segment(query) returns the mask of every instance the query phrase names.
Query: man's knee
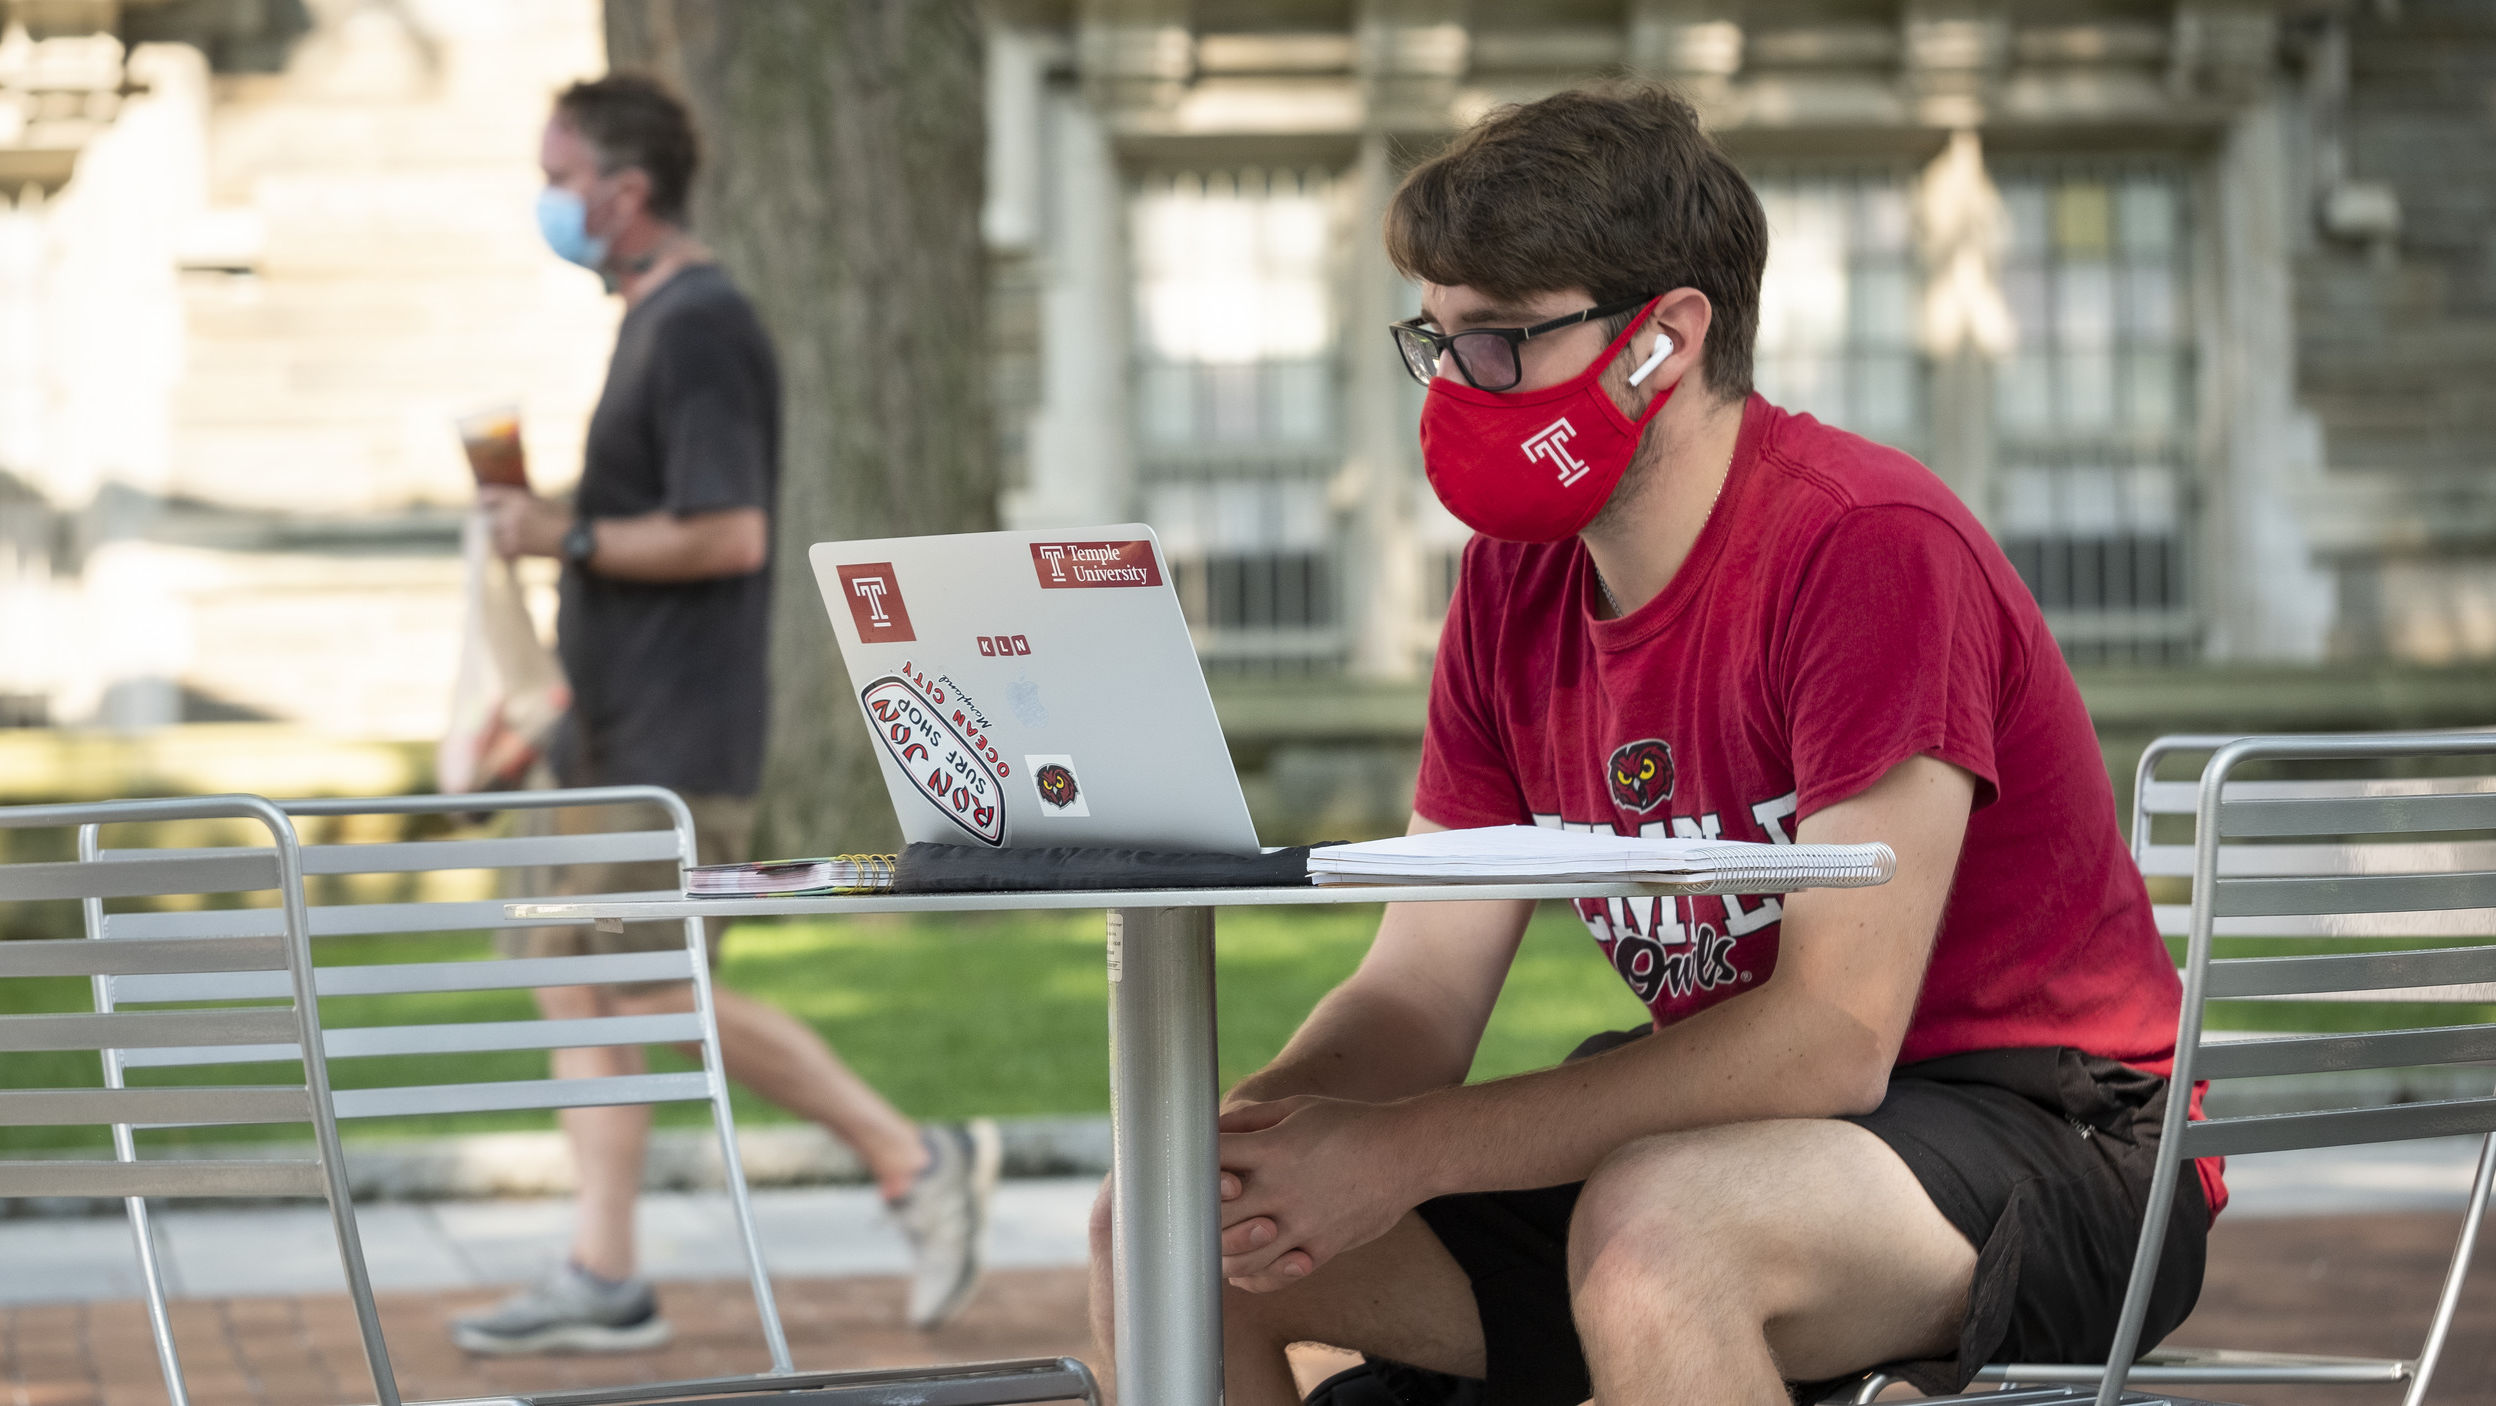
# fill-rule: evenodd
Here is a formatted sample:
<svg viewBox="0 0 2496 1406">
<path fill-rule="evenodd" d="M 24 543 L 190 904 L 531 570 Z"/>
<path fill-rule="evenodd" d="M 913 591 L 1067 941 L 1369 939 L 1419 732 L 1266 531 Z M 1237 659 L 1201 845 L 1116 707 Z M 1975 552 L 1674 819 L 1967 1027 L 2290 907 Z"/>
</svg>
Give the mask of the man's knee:
<svg viewBox="0 0 2496 1406">
<path fill-rule="evenodd" d="M 1568 1252 L 1569 1283 L 1573 1299 L 1595 1309 L 1613 1295 L 1629 1295 L 1644 1303 L 1677 1302 L 1734 1310 L 1743 1287 L 1755 1283 L 1753 1260 L 1765 1249 L 1721 1140 L 1702 1132 L 1641 1139 L 1614 1152 L 1587 1181 L 1571 1217 Z"/>
<path fill-rule="evenodd" d="M 1114 1301 L 1111 1252 L 1112 1182 L 1104 1178 L 1092 1207 L 1088 1222 L 1089 1262 L 1087 1315 L 1094 1335 L 1096 1349 L 1104 1354 L 1114 1351 Z"/>
</svg>

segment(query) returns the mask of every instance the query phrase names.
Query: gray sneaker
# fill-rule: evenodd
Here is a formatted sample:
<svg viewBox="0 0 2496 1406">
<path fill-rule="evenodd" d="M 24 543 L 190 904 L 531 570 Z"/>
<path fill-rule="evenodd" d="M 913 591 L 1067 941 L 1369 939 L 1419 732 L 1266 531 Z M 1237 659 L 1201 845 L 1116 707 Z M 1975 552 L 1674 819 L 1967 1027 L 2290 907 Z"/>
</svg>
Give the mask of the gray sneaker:
<svg viewBox="0 0 2496 1406">
<path fill-rule="evenodd" d="M 892 1211 L 912 1245 L 914 1263 L 906 1318 L 912 1328 L 929 1329 L 948 1321 L 967 1302 L 980 1277 L 982 1247 L 989 1203 L 1001 1166 L 1001 1139 L 993 1121 L 982 1118 L 965 1123 L 928 1126 L 923 1134 L 932 1158 L 903 1198 L 891 1204 Z"/>
<path fill-rule="evenodd" d="M 659 1315 L 651 1285 L 638 1277 L 616 1285 L 599 1280 L 566 1261 L 535 1286 L 520 1291 L 484 1313 L 453 1320 L 451 1335 L 458 1347 L 475 1354 L 505 1356 L 561 1352 L 616 1352 L 650 1349 L 666 1344 L 672 1333 L 667 1321 Z"/>
</svg>

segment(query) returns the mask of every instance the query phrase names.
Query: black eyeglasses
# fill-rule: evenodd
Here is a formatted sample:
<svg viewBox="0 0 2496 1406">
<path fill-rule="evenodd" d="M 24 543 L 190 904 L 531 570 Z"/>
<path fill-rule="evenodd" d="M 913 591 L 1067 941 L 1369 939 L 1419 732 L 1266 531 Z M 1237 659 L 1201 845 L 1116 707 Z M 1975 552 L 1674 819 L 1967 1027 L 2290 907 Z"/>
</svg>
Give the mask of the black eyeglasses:
<svg viewBox="0 0 2496 1406">
<path fill-rule="evenodd" d="M 1440 374 L 1441 358 L 1452 351 L 1458 371 L 1469 384 L 1483 391 L 1498 392 L 1514 388 L 1522 380 L 1521 347 L 1527 341 L 1583 322 L 1633 312 L 1648 303 L 1653 295 L 1642 296 L 1592 308 L 1525 327 L 1486 327 L 1446 334 L 1424 325 L 1421 317 L 1391 324 L 1390 330 L 1409 374 L 1425 387 Z"/>
</svg>

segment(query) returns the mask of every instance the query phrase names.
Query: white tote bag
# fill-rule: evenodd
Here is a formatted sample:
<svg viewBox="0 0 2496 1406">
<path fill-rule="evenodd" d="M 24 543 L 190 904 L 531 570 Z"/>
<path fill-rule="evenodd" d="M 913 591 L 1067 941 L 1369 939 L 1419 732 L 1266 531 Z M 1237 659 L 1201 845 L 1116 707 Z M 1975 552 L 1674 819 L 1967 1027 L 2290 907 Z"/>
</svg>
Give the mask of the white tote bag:
<svg viewBox="0 0 2496 1406">
<path fill-rule="evenodd" d="M 514 788 L 522 783 L 569 704 L 569 692 L 559 661 L 538 635 L 512 564 L 494 552 L 487 518 L 482 510 L 470 514 L 463 530 L 466 616 L 447 733 L 437 748 L 436 779 L 441 793 L 461 793 Z"/>
</svg>

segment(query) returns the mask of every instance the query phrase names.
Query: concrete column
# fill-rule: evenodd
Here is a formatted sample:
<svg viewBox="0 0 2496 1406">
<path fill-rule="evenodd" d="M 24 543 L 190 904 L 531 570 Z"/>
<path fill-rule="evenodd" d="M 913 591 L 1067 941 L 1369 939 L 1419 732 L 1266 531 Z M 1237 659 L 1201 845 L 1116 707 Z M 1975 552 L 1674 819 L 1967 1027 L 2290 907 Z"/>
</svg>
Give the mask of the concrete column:
<svg viewBox="0 0 2496 1406">
<path fill-rule="evenodd" d="M 1383 680 L 1410 679 L 1417 671 L 1423 629 L 1436 623 L 1422 621 L 1420 550 L 1414 524 L 1415 493 L 1427 491 L 1421 482 L 1418 447 L 1402 412 L 1404 371 L 1387 344 L 1385 325 L 1403 314 L 1402 281 L 1384 254 L 1379 226 L 1397 178 L 1387 135 L 1373 131 L 1363 137 L 1351 178 L 1354 211 L 1346 330 L 1346 462 L 1337 499 L 1350 509 L 1344 564 L 1345 607 L 1351 636 L 1348 667 L 1358 677 Z"/>
<path fill-rule="evenodd" d="M 2007 218 L 1998 192 L 1985 167 L 1979 138 L 1973 130 L 1960 130 L 1922 173 L 1916 193 L 1917 243 L 1926 278 L 1919 339 L 1936 368 L 1932 385 L 1930 466 L 1979 517 L 1990 523 L 1992 512 L 1992 365 L 2009 350 L 2014 333 L 2000 285 L 2000 262 L 2007 235 Z"/>
<path fill-rule="evenodd" d="M 1031 418 L 1027 483 L 1004 503 L 1004 520 L 1016 527 L 1096 524 L 1129 518 L 1136 510 L 1128 378 L 1130 326 L 1124 190 L 1107 127 L 1096 109 L 1071 85 L 1052 88 L 1042 107 L 1046 129 L 1039 144 L 1053 168 L 1039 249 L 1040 306 L 1039 407 Z"/>
<path fill-rule="evenodd" d="M 2297 403 L 2292 247 L 2295 212 L 2286 101 L 2274 98 L 2249 108 L 2232 125 L 2215 164 L 2211 220 L 2205 222 L 2199 265 L 2209 272 L 2195 306 L 2204 330 L 2201 393 L 2207 492 L 2203 500 L 2197 582 L 2209 621 L 2206 652 L 2213 661 L 2319 660 L 2332 622 L 2335 592 L 2295 508 L 2296 498 L 2320 485 L 2322 438 L 2316 419 Z"/>
</svg>

